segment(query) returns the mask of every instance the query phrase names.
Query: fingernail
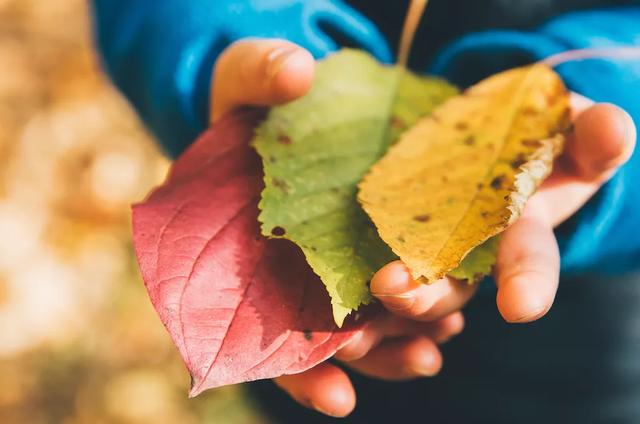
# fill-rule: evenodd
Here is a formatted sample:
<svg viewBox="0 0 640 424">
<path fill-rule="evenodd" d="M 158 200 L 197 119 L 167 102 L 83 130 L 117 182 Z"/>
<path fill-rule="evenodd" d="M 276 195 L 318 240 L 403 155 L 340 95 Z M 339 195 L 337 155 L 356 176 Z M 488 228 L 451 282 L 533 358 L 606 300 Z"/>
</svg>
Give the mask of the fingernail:
<svg viewBox="0 0 640 424">
<path fill-rule="evenodd" d="M 621 118 L 623 122 L 625 137 L 625 150 L 623 154 L 625 156 L 630 156 L 635 146 L 637 135 L 637 131 L 636 126 L 634 120 L 629 113 L 624 110 L 622 110 Z"/>
<path fill-rule="evenodd" d="M 550 307 L 546 307 L 535 308 L 530 312 L 523 315 L 509 322 L 513 324 L 522 324 L 529 323 L 538 319 L 545 315 L 548 311 Z"/>
<path fill-rule="evenodd" d="M 414 304 L 417 298 L 412 294 L 408 293 L 393 295 L 395 294 L 374 294 L 375 297 L 382 301 L 387 308 L 399 311 L 410 309 Z"/>
<path fill-rule="evenodd" d="M 462 332 L 462 329 L 459 330 L 457 329 L 453 331 L 452 332 L 442 336 L 435 340 L 438 344 L 445 344 L 449 342 L 457 336 Z"/>
<path fill-rule="evenodd" d="M 294 46 L 283 46 L 275 49 L 267 56 L 268 64 L 266 74 L 268 78 L 273 78 L 284 68 L 287 63 L 295 54 L 299 49 L 298 47 Z"/>
<path fill-rule="evenodd" d="M 375 275 L 371 283 L 371 290 L 373 295 L 378 297 L 385 296 L 405 295 L 409 291 L 419 286 L 419 284 L 412 277 L 410 272 L 406 266 L 398 261 L 384 267 L 384 268 Z"/>
<path fill-rule="evenodd" d="M 339 360 L 348 362 L 360 359 L 367 353 L 367 343 L 363 344 L 362 342 L 365 335 L 364 331 L 360 331 L 355 334 L 348 344 L 338 351 L 334 356 L 334 358 Z"/>
<path fill-rule="evenodd" d="M 316 410 L 316 411 L 328 416 L 337 418 L 341 416 L 340 415 L 333 413 L 322 408 L 312 402 L 310 402 L 312 409 Z"/>
<path fill-rule="evenodd" d="M 429 353 L 422 356 L 419 362 L 416 363 L 411 366 L 411 369 L 414 374 L 424 376 L 433 376 L 437 374 L 439 370 L 435 365 L 435 359 L 432 354 Z"/>
</svg>

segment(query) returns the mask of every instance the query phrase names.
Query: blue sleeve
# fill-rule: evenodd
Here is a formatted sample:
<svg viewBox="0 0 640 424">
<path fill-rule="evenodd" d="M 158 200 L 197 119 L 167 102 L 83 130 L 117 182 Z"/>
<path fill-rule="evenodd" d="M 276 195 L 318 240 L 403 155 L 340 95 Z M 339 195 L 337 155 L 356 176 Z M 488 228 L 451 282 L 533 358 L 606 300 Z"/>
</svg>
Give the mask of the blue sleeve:
<svg viewBox="0 0 640 424">
<path fill-rule="evenodd" d="M 433 64 L 431 70 L 463 85 L 469 84 L 480 78 L 512 66 L 527 64 L 566 50 L 595 47 L 640 46 L 640 6 L 614 9 L 573 13 L 559 17 L 533 32 L 493 31 L 464 37 L 443 51 Z M 557 232 L 562 254 L 563 272 L 571 274 L 581 274 L 587 272 L 613 274 L 640 269 L 640 152 L 636 151 L 630 162 L 617 173 L 584 208 Z M 627 110 L 638 124 L 640 120 L 640 60 L 609 60 L 598 59 L 563 64 L 558 69 L 569 88 L 599 102 L 612 102 Z M 468 70 L 480 71 L 472 74 Z"/>
<path fill-rule="evenodd" d="M 206 126 L 208 118 L 210 78 L 216 58 L 225 47 L 235 40 L 247 37 L 275 37 L 288 39 L 308 49 L 318 58 L 337 48 L 336 42 L 327 34 L 337 34 L 370 51 L 382 61 L 390 61 L 390 51 L 384 39 L 372 23 L 339 0 L 93 0 L 93 8 L 97 40 L 105 68 L 113 81 L 126 96 L 169 154 L 176 157 Z"/>
</svg>

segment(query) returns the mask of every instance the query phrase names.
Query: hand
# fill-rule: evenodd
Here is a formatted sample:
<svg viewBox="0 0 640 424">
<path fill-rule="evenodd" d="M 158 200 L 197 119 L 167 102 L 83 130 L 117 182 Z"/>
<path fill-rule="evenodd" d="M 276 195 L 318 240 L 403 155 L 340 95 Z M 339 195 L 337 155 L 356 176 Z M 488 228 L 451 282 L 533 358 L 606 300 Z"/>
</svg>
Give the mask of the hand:
<svg viewBox="0 0 640 424">
<path fill-rule="evenodd" d="M 595 105 L 586 98 L 573 94 L 574 129 L 568 138 L 564 154 L 557 160 L 553 173 L 528 203 L 522 218 L 504 233 L 501 239 L 495 273 L 497 287 L 497 306 L 504 319 L 512 323 L 524 323 L 536 320 L 545 315 L 552 305 L 558 287 L 560 266 L 560 256 L 553 228 L 566 220 L 582 207 L 631 155 L 635 146 L 636 130 L 633 121 L 629 115 L 618 107 L 608 104 Z M 408 272 L 399 261 L 386 266 L 378 273 L 371 286 L 373 294 L 379 298 L 387 309 L 410 319 L 432 320 L 461 309 L 471 297 L 472 291 L 465 285 L 447 277 L 431 285 L 422 285 L 413 281 Z"/>
<path fill-rule="evenodd" d="M 446 342 L 463 330 L 464 320 L 461 312 L 456 312 L 441 319 L 429 322 L 422 322 L 402 318 L 385 311 L 381 313 L 366 329 L 362 331 L 346 346 L 338 352 L 335 356 L 342 364 L 364 375 L 388 381 L 404 381 L 422 377 L 432 377 L 438 374 L 442 365 L 442 358 L 438 345 Z M 345 417 L 355 408 L 356 398 L 354 389 L 348 376 L 341 368 L 327 361 L 303 373 L 275 378 L 274 382 L 294 399 L 302 405 L 334 417 Z"/>
<path fill-rule="evenodd" d="M 560 256 L 553 229 L 581 208 L 631 155 L 635 146 L 636 130 L 632 119 L 627 113 L 615 106 L 607 104 L 596 105 L 581 96 L 573 95 L 574 129 L 567 141 L 565 152 L 557 161 L 553 173 L 528 203 L 522 218 L 504 233 L 500 243 L 495 275 L 498 288 L 497 299 L 498 309 L 506 321 L 513 323 L 524 323 L 534 321 L 545 315 L 552 306 L 559 282 Z M 382 268 L 374 277 L 371 284 L 372 294 L 378 298 L 388 311 L 410 322 L 421 322 L 450 328 L 449 335 L 462 330 L 460 310 L 474 294 L 475 287 L 447 277 L 431 285 L 424 285 L 414 281 L 406 267 L 398 260 Z M 326 384 L 336 392 L 342 383 L 342 391 L 351 386 L 345 377 L 339 377 L 334 369 L 333 385 Z M 378 356 L 374 349 L 368 356 L 370 365 Z M 412 341 L 404 343 L 416 343 L 424 336 L 414 335 Z M 384 369 L 385 360 L 381 360 L 377 367 Z M 374 375 L 384 378 L 390 377 L 379 373 Z M 438 335 L 432 335 L 434 340 L 438 340 Z M 387 353 L 386 359 L 393 357 Z"/>
<path fill-rule="evenodd" d="M 233 109 L 244 105 L 269 106 L 285 103 L 303 95 L 311 88 L 316 62 L 307 51 L 291 43 L 280 40 L 256 40 L 237 41 L 220 56 L 214 71 L 211 122 Z M 336 354 L 336 358 L 351 368 L 369 376 L 396 381 L 437 374 L 442 364 L 442 359 L 437 345 L 446 341 L 463 330 L 464 320 L 461 313 L 457 312 L 426 322 L 410 320 L 383 312 L 348 345 Z M 275 383 L 301 404 L 333 416 L 345 416 L 355 407 L 355 392 L 345 372 L 333 364 L 326 362 L 304 373 L 275 379 Z"/>
<path fill-rule="evenodd" d="M 528 322 L 540 318 L 549 310 L 554 299 L 559 277 L 559 253 L 552 229 L 576 212 L 631 155 L 635 140 L 635 128 L 631 119 L 625 112 L 612 105 L 595 105 L 583 98 L 574 95 L 575 129 L 569 138 L 565 154 L 558 160 L 553 174 L 529 203 L 522 218 L 502 236 L 496 270 L 498 308 L 508 322 Z M 397 380 L 436 374 L 442 361 L 436 345 L 461 331 L 464 323 L 460 310 L 473 295 L 476 288 L 447 278 L 428 286 L 416 283 L 401 262 L 397 261 L 382 268 L 371 281 L 372 292 L 392 314 L 384 314 L 335 356 L 349 366 L 368 375 L 391 380 Z M 290 43 L 278 40 L 248 40 L 234 44 L 218 59 L 212 90 L 213 107 L 211 116 L 213 120 L 230 110 L 243 105 L 269 106 L 288 102 L 305 94 L 311 86 L 315 65 L 310 53 Z M 345 416 L 355 407 L 355 393 L 347 375 L 331 363 L 324 363 L 304 373 L 275 379 L 276 383 L 302 404 L 334 416 Z"/>
</svg>

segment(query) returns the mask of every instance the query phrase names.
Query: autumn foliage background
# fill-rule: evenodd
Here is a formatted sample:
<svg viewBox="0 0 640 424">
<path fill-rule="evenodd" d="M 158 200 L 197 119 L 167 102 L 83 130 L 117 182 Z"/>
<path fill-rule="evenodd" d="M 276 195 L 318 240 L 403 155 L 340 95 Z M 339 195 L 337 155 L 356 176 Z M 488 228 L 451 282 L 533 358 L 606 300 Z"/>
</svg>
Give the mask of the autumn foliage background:
<svg viewBox="0 0 640 424">
<path fill-rule="evenodd" d="M 0 423 L 178 423 L 263 423 L 267 422 L 240 385 L 209 392 L 191 401 L 186 398 L 190 380 L 177 352 L 151 306 L 137 270 L 131 244 L 130 204 L 139 200 L 164 177 L 169 165 L 126 103 L 101 72 L 92 44 L 88 5 L 81 0 L 0 0 Z"/>
</svg>

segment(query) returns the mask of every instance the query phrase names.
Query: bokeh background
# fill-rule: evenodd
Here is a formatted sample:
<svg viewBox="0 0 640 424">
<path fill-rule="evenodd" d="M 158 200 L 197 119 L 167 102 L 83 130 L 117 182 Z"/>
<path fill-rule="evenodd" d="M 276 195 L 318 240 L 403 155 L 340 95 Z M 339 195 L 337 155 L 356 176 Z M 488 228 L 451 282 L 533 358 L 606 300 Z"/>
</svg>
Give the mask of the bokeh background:
<svg viewBox="0 0 640 424">
<path fill-rule="evenodd" d="M 263 423 L 267 421 L 240 385 L 209 392 L 193 400 L 187 400 L 189 378 L 174 347 L 151 306 L 138 273 L 131 244 L 130 204 L 143 199 L 147 192 L 162 180 L 169 166 L 133 112 L 100 71 L 100 64 L 92 45 L 88 4 L 82 0 L 0 0 L 0 423 Z"/>
</svg>

